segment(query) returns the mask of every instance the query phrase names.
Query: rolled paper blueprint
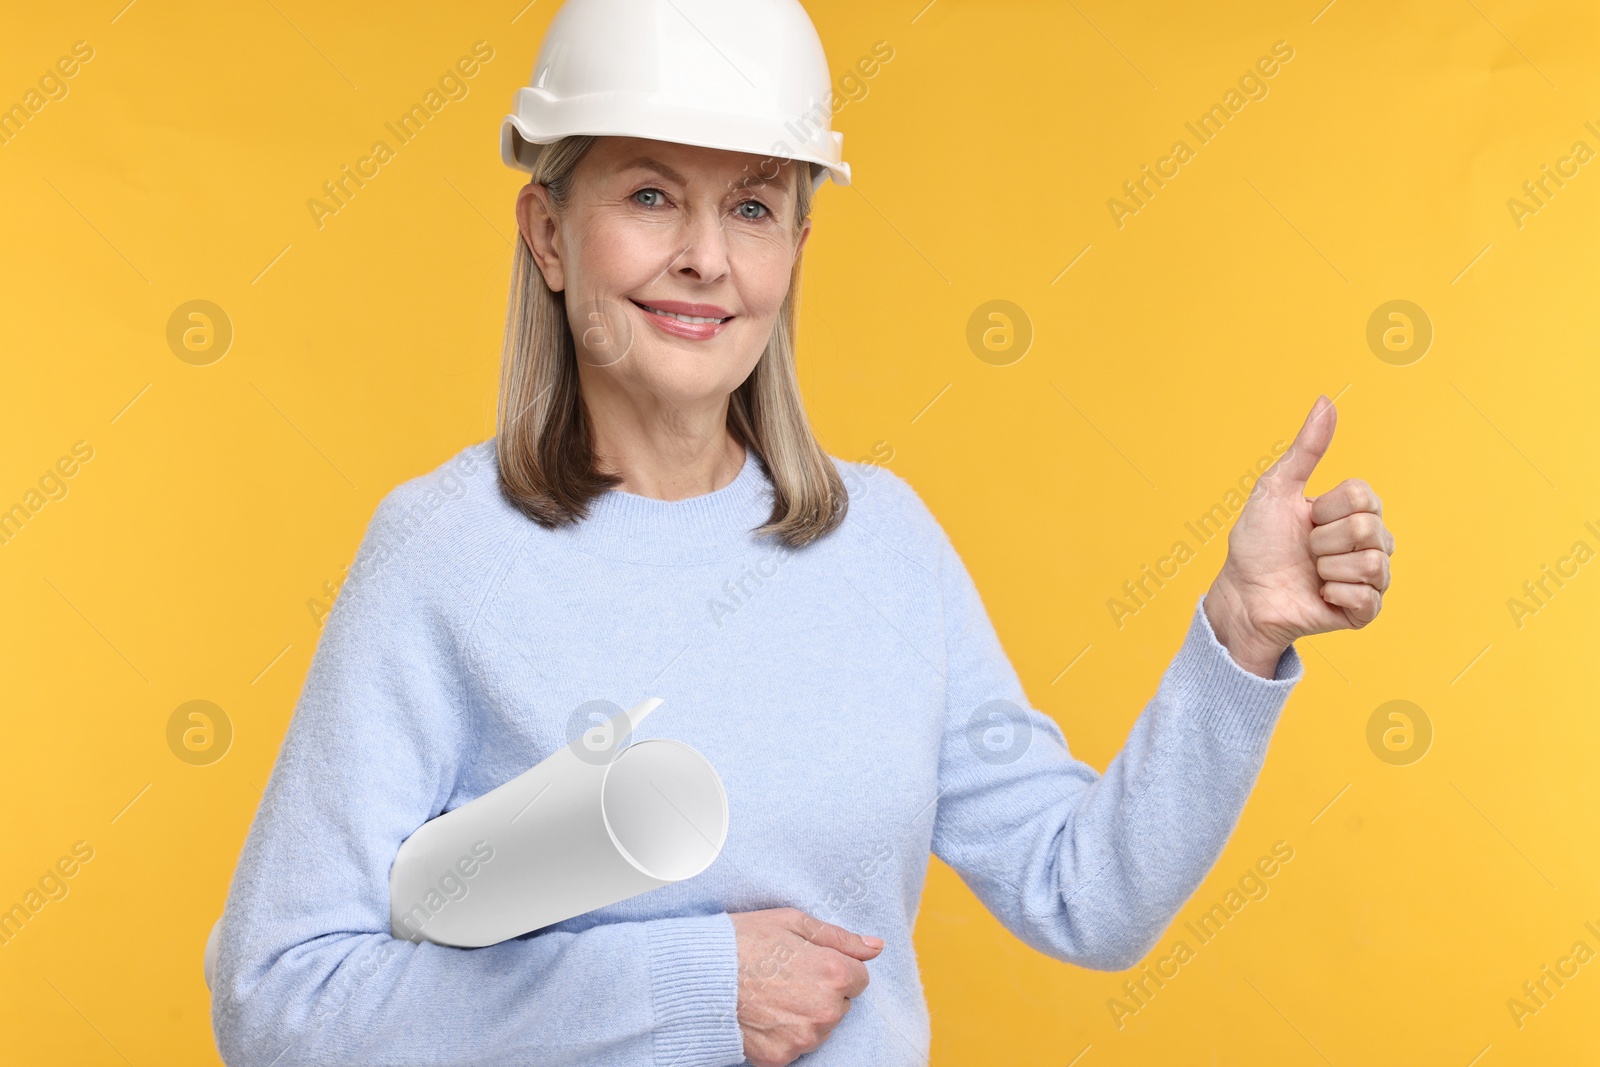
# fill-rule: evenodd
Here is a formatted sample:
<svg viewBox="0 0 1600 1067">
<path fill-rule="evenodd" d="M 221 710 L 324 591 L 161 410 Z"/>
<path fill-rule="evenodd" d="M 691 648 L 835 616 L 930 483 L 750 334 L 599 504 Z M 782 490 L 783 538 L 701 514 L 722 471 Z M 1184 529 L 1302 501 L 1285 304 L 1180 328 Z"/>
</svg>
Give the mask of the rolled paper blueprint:
<svg viewBox="0 0 1600 1067">
<path fill-rule="evenodd" d="M 597 754 L 580 737 L 517 777 L 455 809 L 426 822 L 402 843 L 390 872 L 392 936 L 459 947 L 490 945 L 699 874 L 716 859 L 726 838 L 728 809 L 724 788 L 714 768 L 693 747 L 667 738 L 644 739 Z M 610 719 L 610 735 L 626 739 L 663 700 L 652 697 Z"/>
</svg>

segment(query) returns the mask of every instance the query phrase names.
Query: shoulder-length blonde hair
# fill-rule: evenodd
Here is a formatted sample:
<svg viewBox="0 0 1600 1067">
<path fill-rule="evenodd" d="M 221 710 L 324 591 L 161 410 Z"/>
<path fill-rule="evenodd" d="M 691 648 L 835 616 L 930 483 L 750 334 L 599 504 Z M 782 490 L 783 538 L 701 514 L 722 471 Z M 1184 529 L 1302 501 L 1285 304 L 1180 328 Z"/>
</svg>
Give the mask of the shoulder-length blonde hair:
<svg viewBox="0 0 1600 1067">
<path fill-rule="evenodd" d="M 517 509 L 549 529 L 585 519 L 591 499 L 621 483 L 621 477 L 598 469 L 587 413 L 580 394 L 575 345 L 563 295 L 550 291 L 524 239 L 517 240 L 502 358 L 495 444 L 502 492 Z M 755 532 L 776 534 L 791 549 L 809 543 L 841 525 L 848 508 L 848 495 L 837 469 L 815 438 L 806 415 L 795 368 L 797 302 L 802 266 L 798 256 L 768 343 L 750 375 L 730 396 L 726 428 L 758 459 L 774 486 L 774 506 L 766 523 Z M 596 137 L 572 136 L 554 142 L 539 153 L 529 181 L 545 185 L 558 212 L 569 202 L 574 171 Z M 796 231 L 810 213 L 812 190 L 811 167 L 797 163 Z"/>
</svg>

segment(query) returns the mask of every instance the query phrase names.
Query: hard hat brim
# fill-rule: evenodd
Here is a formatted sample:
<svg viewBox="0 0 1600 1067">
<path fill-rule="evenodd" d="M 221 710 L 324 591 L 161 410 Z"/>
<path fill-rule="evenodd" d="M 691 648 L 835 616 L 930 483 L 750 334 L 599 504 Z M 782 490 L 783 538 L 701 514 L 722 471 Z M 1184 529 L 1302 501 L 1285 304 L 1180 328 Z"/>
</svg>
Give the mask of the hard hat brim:
<svg viewBox="0 0 1600 1067">
<path fill-rule="evenodd" d="M 844 134 L 830 130 L 828 138 L 834 151 L 826 154 L 810 150 L 814 145 L 790 149 L 781 137 L 769 137 L 772 131 L 752 122 L 742 129 L 722 116 L 721 124 L 728 128 L 725 136 L 700 132 L 708 127 L 704 114 L 679 114 L 663 108 L 651 120 L 624 124 L 574 121 L 545 124 L 538 129 L 520 114 L 506 114 L 501 126 L 501 156 L 505 165 L 530 173 L 542 147 L 568 136 L 582 135 L 638 137 L 743 153 L 790 159 L 811 164 L 814 192 L 827 179 L 843 187 L 851 183 L 850 165 L 839 158 Z"/>
</svg>

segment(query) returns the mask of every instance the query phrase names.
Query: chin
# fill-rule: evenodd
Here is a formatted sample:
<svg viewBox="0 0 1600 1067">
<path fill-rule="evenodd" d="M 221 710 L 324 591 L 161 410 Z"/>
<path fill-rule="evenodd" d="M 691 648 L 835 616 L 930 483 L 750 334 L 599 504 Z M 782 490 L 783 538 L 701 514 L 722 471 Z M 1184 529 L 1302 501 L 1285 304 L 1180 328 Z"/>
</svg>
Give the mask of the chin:
<svg viewBox="0 0 1600 1067">
<path fill-rule="evenodd" d="M 674 403 L 697 402 L 707 398 L 727 396 L 747 379 L 760 357 L 759 351 L 753 358 L 735 360 L 724 352 L 717 352 L 702 344 L 687 347 L 654 346 L 646 353 L 634 352 L 641 357 L 636 365 L 641 372 L 640 380 L 653 392 L 671 399 Z"/>
<path fill-rule="evenodd" d="M 726 398 L 739 384 L 730 385 L 724 376 L 707 377 L 676 375 L 669 375 L 647 377 L 644 384 L 651 394 L 666 399 L 679 409 L 685 411 L 711 401 Z"/>
</svg>

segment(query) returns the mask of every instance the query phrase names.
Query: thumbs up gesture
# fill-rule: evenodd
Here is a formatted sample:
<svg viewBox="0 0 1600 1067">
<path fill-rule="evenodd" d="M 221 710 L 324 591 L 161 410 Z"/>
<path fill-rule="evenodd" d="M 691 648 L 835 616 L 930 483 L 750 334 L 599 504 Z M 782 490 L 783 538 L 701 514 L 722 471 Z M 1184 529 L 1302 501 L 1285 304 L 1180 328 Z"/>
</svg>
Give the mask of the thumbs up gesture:
<svg viewBox="0 0 1600 1067">
<path fill-rule="evenodd" d="M 1204 608 L 1214 633 L 1240 667 L 1273 679 L 1280 654 L 1297 638 L 1340 629 L 1364 627 L 1378 615 L 1389 581 L 1394 539 L 1382 521 L 1382 501 L 1365 481 L 1351 477 L 1313 499 L 1303 495 L 1307 481 L 1332 440 L 1337 414 L 1328 397 L 1320 395 L 1289 449 L 1258 480 L 1228 537 L 1228 557 L 1204 599 Z"/>
</svg>

